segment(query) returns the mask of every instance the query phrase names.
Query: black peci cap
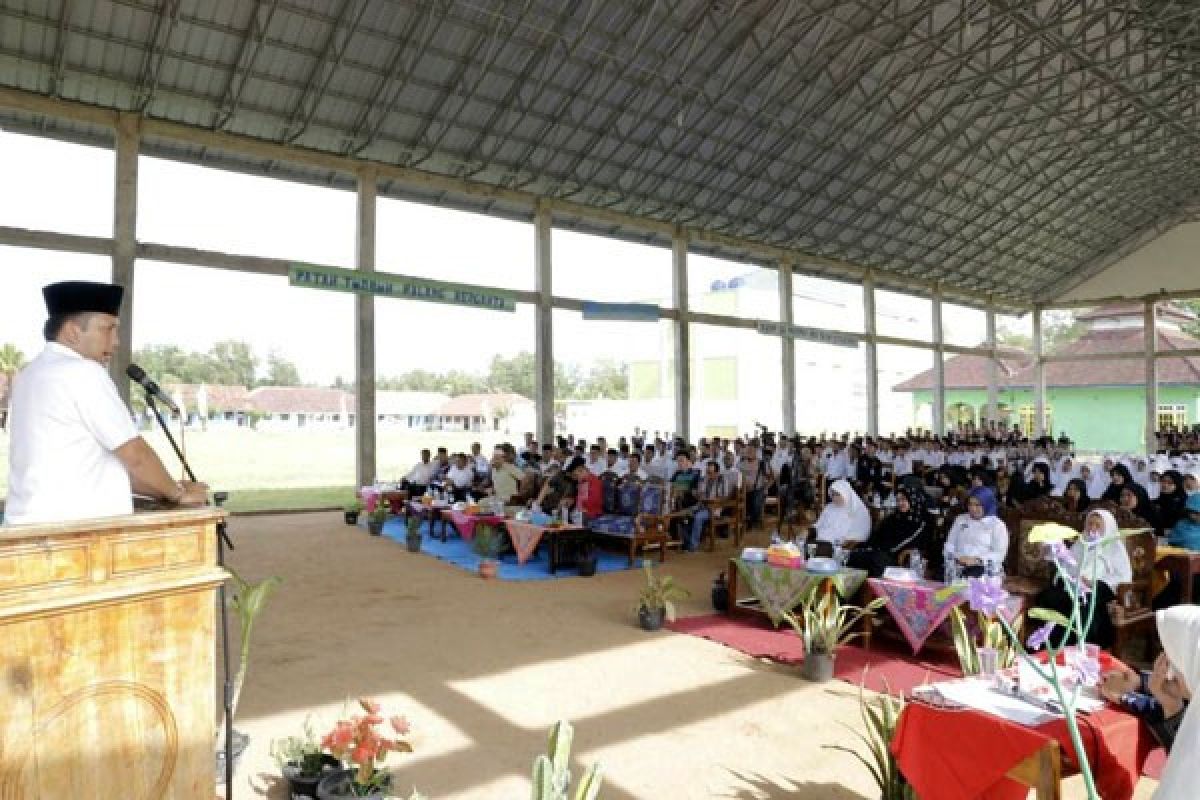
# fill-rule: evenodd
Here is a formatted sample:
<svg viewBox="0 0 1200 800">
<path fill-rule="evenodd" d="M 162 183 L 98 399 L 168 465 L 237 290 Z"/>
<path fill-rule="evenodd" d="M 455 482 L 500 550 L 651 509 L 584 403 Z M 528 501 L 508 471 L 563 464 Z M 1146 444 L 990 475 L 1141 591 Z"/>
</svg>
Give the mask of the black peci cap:
<svg viewBox="0 0 1200 800">
<path fill-rule="evenodd" d="M 93 312 L 118 316 L 125 288 L 118 285 L 81 281 L 66 281 L 44 286 L 42 291 L 49 316 L 57 316 Z"/>
</svg>

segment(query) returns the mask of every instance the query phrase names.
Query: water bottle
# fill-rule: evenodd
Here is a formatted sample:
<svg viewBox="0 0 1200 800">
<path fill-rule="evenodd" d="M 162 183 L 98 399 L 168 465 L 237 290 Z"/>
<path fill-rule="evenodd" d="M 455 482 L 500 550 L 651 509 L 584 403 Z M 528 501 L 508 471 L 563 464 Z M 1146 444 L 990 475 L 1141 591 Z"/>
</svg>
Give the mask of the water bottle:
<svg viewBox="0 0 1200 800">
<path fill-rule="evenodd" d="M 948 585 L 955 583 L 957 579 L 957 569 L 956 554 L 953 547 L 947 544 L 944 550 L 944 582 Z"/>
<path fill-rule="evenodd" d="M 925 571 L 925 566 L 922 556 L 918 553 L 914 553 L 910 559 L 909 566 L 911 570 L 919 580 L 924 579 Z"/>
</svg>

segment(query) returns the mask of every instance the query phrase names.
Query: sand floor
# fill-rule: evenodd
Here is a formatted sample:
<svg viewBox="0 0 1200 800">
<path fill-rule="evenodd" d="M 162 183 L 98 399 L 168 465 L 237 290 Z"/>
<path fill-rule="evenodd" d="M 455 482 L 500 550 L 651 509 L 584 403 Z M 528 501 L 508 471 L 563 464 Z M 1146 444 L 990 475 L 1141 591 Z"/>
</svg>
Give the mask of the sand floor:
<svg viewBox="0 0 1200 800">
<path fill-rule="evenodd" d="M 597 760 L 606 768 L 603 799 L 658 798 L 877 798 L 869 773 L 851 756 L 824 746 L 856 742 L 844 725 L 859 726 L 857 689 L 840 681 L 817 687 L 801 680 L 792 668 L 761 662 L 700 638 L 667 632 L 645 633 L 637 627 L 633 610 L 642 577 L 639 571 L 525 583 L 488 581 L 343 524 L 339 513 L 234 517 L 230 528 L 236 547 L 228 562 L 249 581 L 276 574 L 285 580 L 258 622 L 236 727 L 253 738 L 238 772 L 237 796 L 283 798 L 287 793 L 268 754 L 271 739 L 299 733 L 306 715 L 314 713 L 320 731 L 332 726 L 347 700 L 366 695 L 383 702 L 385 712 L 405 714 L 414 727 L 416 753 L 390 757 L 402 790 L 415 786 L 430 798 L 518 799 L 528 797 L 530 767 L 554 721 L 565 718 L 575 725 L 574 771 Z M 683 615 L 711 612 L 708 589 L 723 560 L 722 554 L 670 554 L 666 569 L 694 593 L 680 608 Z M 1154 784 L 1143 778 L 1137 797 L 1148 798 Z M 1082 797 L 1076 781 L 1070 781 L 1065 796 Z"/>
</svg>

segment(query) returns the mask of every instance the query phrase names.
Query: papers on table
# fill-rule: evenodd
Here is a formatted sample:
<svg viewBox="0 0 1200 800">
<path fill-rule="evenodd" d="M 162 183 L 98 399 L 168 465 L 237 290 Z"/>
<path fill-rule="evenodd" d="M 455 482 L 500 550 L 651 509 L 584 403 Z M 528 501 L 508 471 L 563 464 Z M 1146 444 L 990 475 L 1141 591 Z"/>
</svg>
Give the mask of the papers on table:
<svg viewBox="0 0 1200 800">
<path fill-rule="evenodd" d="M 1015 694 L 997 689 L 994 681 L 978 678 L 966 678 L 958 680 L 936 683 L 926 687 L 920 687 L 912 693 L 918 697 L 932 695 L 934 700 L 939 699 L 952 705 L 970 708 L 1022 725 L 1034 727 L 1063 716 L 1056 702 L 1030 694 Z M 1076 703 L 1077 712 L 1085 714 L 1099 710 L 1106 705 L 1103 700 L 1090 694 L 1081 694 Z"/>
</svg>

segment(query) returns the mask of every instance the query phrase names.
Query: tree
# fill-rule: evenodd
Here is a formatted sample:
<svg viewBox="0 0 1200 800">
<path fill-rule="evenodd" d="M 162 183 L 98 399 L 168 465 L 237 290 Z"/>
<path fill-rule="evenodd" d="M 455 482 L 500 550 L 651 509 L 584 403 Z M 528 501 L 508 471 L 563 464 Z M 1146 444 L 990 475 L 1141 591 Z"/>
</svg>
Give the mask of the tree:
<svg viewBox="0 0 1200 800">
<path fill-rule="evenodd" d="M 294 363 L 286 359 L 276 351 L 272 350 L 267 356 L 267 375 L 260 385 L 281 386 L 301 386 L 301 380 L 297 368 Z"/>
<path fill-rule="evenodd" d="M 244 342 L 233 340 L 224 340 L 213 344 L 208 353 L 210 373 L 206 382 L 223 385 L 253 386 L 256 379 L 258 360 L 250 346 Z"/>
<path fill-rule="evenodd" d="M 0 349 L 0 374 L 6 379 L 5 383 L 10 384 L 13 375 L 25 366 L 25 356 L 16 346 L 10 343 L 6 343 Z M 4 405 L 0 407 L 0 429 L 7 429 L 8 408 L 6 399 Z M 8 396 L 11 396 L 11 392 L 7 392 Z"/>
<path fill-rule="evenodd" d="M 1087 329 L 1086 324 L 1076 320 L 1074 311 L 1045 311 L 1042 317 L 1043 353 L 1053 352 L 1079 339 Z M 1032 354 L 1033 344 L 1031 336 L 1021 331 L 1006 328 L 1001 325 L 997 327 L 997 344 L 1021 349 Z"/>
<path fill-rule="evenodd" d="M 1177 300 L 1178 305 L 1196 315 L 1200 318 L 1200 299 Z M 1200 319 L 1196 320 L 1198 321 L 1183 326 L 1182 329 L 1187 334 L 1196 338 L 1200 338 Z"/>
<path fill-rule="evenodd" d="M 579 387 L 578 394 L 581 399 L 629 399 L 629 368 L 627 364 L 616 362 L 610 359 L 601 359 L 593 365 L 586 378 Z"/>
<path fill-rule="evenodd" d="M 533 353 L 523 351 L 510 358 L 505 358 L 499 355 L 494 356 L 491 362 L 487 382 L 491 391 L 517 394 L 532 399 L 536 394 L 536 359 Z"/>
</svg>

